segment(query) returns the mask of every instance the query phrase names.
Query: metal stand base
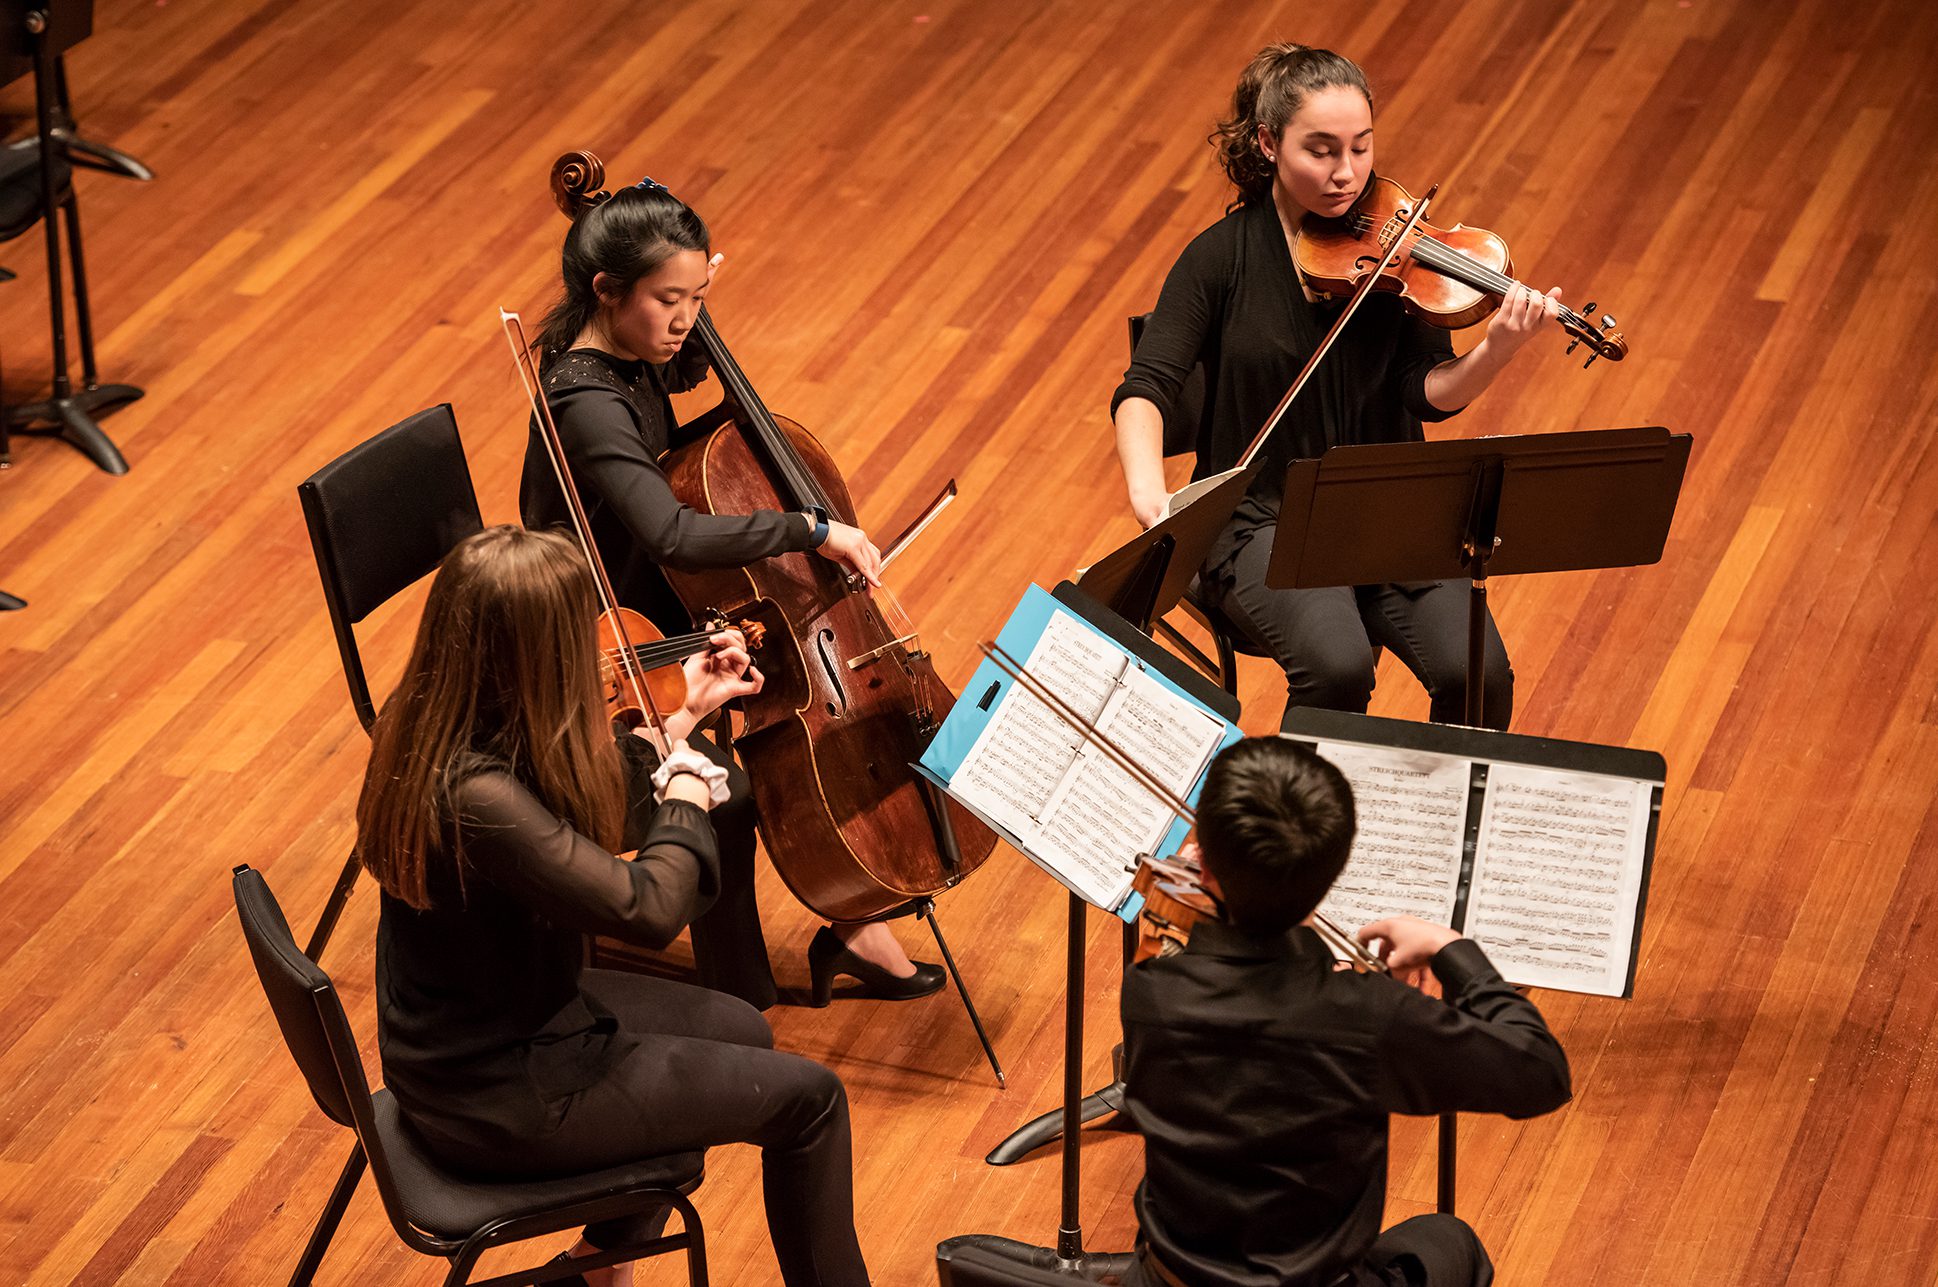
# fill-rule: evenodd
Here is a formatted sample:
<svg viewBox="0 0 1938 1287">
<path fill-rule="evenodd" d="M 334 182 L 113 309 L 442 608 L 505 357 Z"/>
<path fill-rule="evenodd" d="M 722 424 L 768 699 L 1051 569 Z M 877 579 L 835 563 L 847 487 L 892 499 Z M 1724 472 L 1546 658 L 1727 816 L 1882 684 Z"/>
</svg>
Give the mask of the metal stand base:
<svg viewBox="0 0 1938 1287">
<path fill-rule="evenodd" d="M 963 1280 L 962 1287 L 967 1287 L 970 1274 L 957 1275 L 949 1270 L 953 1254 L 965 1250 L 979 1253 L 974 1258 L 979 1261 L 996 1258 L 1025 1269 L 1064 1276 L 1081 1281 L 1120 1281 L 1137 1260 L 1135 1253 L 1105 1253 L 1081 1252 L 1074 1258 L 1064 1257 L 1057 1250 L 996 1235 L 971 1234 L 953 1237 L 937 1246 L 938 1260 L 944 1287 L 953 1287 L 959 1277 Z"/>
<path fill-rule="evenodd" d="M 143 397 L 144 390 L 126 383 L 96 386 L 7 409 L 7 420 L 15 432 L 56 435 L 78 449 L 106 473 L 118 476 L 128 473 L 128 464 L 116 445 L 96 424 L 96 416 Z"/>
<path fill-rule="evenodd" d="M 1064 1109 L 1058 1108 L 1045 1113 L 1023 1125 L 1002 1141 L 986 1156 L 987 1165 L 1006 1166 L 1022 1160 L 1037 1149 L 1057 1140 L 1061 1136 L 1065 1119 Z M 1078 1120 L 1085 1125 L 1102 1118 L 1123 1112 L 1125 1089 L 1123 1081 L 1116 1081 L 1083 1097 L 1078 1106 Z"/>
</svg>

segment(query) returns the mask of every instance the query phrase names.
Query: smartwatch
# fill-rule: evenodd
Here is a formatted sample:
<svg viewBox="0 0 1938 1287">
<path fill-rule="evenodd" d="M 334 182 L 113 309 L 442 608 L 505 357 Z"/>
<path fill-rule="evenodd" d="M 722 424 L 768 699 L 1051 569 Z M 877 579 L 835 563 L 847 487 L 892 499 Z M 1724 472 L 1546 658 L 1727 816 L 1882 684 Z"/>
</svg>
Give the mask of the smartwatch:
<svg viewBox="0 0 1938 1287">
<path fill-rule="evenodd" d="M 813 522 L 808 549 L 819 549 L 829 537 L 830 525 L 825 511 L 817 506 L 804 512 Z"/>
</svg>

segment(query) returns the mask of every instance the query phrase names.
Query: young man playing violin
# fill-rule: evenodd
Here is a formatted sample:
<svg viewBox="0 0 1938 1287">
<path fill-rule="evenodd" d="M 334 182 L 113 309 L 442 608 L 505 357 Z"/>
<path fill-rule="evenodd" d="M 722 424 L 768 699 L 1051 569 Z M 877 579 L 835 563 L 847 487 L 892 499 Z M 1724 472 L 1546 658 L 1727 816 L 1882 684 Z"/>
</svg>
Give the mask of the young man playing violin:
<svg viewBox="0 0 1938 1287">
<path fill-rule="evenodd" d="M 1228 748 L 1211 765 L 1197 811 L 1197 841 L 1207 889 L 1221 904 L 1223 919 L 1198 921 L 1184 950 L 1131 968 L 1122 990 L 1127 1110 L 1145 1138 L 1146 1175 L 1136 1194 L 1141 1256 L 1127 1283 L 1144 1287 L 1350 1287 L 1488 1284 L 1492 1265 L 1472 1229 L 1453 1215 L 1416 1216 L 1381 1233 L 1389 1113 L 1499 1112 L 1518 1119 L 1551 1111 L 1571 1098 L 1568 1062 L 1533 1004 L 1506 984 L 1476 944 L 1445 928 L 1402 915 L 1367 924 L 1357 935 L 1387 964 L 1391 976 L 1343 970 L 1307 922 L 1346 862 L 1356 827 L 1351 789 L 1339 771 L 1299 742 L 1255 737 Z M 1421 982 L 1430 970 L 1445 999 L 1433 999 L 1400 980 Z"/>
</svg>

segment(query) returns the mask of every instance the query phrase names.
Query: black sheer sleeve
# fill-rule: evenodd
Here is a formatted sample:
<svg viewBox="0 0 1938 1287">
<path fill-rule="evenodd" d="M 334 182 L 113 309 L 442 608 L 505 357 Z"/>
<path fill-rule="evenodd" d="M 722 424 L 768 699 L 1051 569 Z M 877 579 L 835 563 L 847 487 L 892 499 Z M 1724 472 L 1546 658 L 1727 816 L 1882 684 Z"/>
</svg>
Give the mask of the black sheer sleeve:
<svg viewBox="0 0 1938 1287">
<path fill-rule="evenodd" d="M 1144 329 L 1126 374 L 1111 399 L 1111 416 L 1126 398 L 1141 397 L 1153 402 L 1162 412 L 1167 427 L 1177 421 L 1177 398 L 1190 372 L 1212 350 L 1234 268 L 1232 231 L 1222 223 L 1200 234 L 1183 252 L 1166 279 L 1155 308 Z"/>
<path fill-rule="evenodd" d="M 1439 951 L 1431 965 L 1443 985 L 1444 1001 L 1410 990 L 1382 1038 L 1381 1081 L 1375 1095 L 1389 1111 L 1420 1114 L 1461 1111 L 1498 1112 L 1518 1120 L 1554 1110 L 1571 1098 L 1571 1079 L 1566 1057 L 1534 1005 L 1506 984 L 1477 944 L 1462 938 Z"/>
<path fill-rule="evenodd" d="M 1408 315 L 1401 320 L 1393 374 L 1399 385 L 1404 407 L 1412 415 L 1423 422 L 1439 422 L 1457 414 L 1462 408 L 1449 410 L 1438 408 L 1426 398 L 1425 387 L 1427 375 L 1436 367 L 1455 358 L 1449 332 Z"/>
<path fill-rule="evenodd" d="M 470 777 L 458 787 L 455 801 L 468 877 L 484 876 L 555 926 L 611 936 L 650 947 L 663 947 L 712 902 L 719 890 L 718 854 L 713 829 L 704 809 L 676 800 L 659 807 L 634 861 L 621 861 L 559 819 L 509 773 L 489 770 Z"/>
<path fill-rule="evenodd" d="M 600 386 L 582 386 L 551 393 L 552 408 L 577 485 L 601 496 L 618 514 L 628 530 L 656 563 L 679 570 L 745 566 L 765 556 L 807 549 L 812 531 L 800 515 L 766 509 L 745 515 L 706 515 L 681 503 L 641 436 L 632 406 L 618 391 Z"/>
</svg>

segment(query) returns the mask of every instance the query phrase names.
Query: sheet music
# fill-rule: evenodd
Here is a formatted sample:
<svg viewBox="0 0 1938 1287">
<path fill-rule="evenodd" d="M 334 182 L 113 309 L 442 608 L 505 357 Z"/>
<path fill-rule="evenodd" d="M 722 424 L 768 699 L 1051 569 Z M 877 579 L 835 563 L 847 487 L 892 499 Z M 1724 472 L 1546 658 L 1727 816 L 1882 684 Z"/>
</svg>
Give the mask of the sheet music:
<svg viewBox="0 0 1938 1287">
<path fill-rule="evenodd" d="M 1347 866 L 1319 906 L 1323 913 L 1349 932 L 1388 915 L 1406 913 L 1440 925 L 1451 925 L 1458 890 L 1472 762 L 1440 755 L 1373 746 L 1319 743 L 1315 751 L 1338 767 L 1352 785 L 1358 826 Z"/>
<path fill-rule="evenodd" d="M 1624 992 L 1634 935 L 1634 917 L 1645 859 L 1653 783 L 1510 764 L 1495 764 L 1490 771 L 1465 932 L 1482 944 L 1505 978 L 1514 983 L 1617 996 Z"/>
<path fill-rule="evenodd" d="M 1190 483 L 1171 495 L 1160 519 L 1168 518 L 1180 513 L 1191 504 L 1240 472 L 1238 467 Z"/>
<path fill-rule="evenodd" d="M 951 779 L 951 792 L 1012 834 L 1030 853 L 1079 894 L 1102 907 L 1115 908 L 1128 892 L 1135 855 L 1156 847 L 1176 819 L 1163 804 L 1047 706 L 1018 685 L 1007 688 L 999 706 Z M 1130 657 L 1066 612 L 1057 611 L 1023 665 L 1174 792 L 1182 796 L 1197 779 L 1218 746 L 1225 725 L 1138 668 Z"/>
</svg>

